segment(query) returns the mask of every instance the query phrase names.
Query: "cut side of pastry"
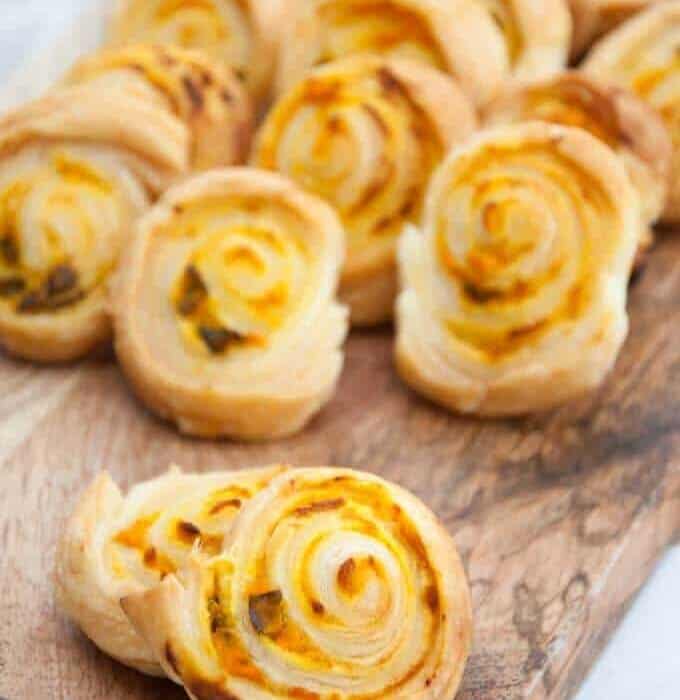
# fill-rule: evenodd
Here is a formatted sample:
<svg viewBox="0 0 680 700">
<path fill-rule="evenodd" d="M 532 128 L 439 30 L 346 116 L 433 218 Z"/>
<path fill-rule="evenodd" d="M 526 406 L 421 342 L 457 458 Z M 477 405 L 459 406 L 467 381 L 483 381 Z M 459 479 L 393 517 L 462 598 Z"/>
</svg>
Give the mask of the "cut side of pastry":
<svg viewBox="0 0 680 700">
<path fill-rule="evenodd" d="M 411 494 L 372 475 L 342 469 L 320 468 L 293 470 L 277 478 L 247 505 L 234 523 L 229 546 L 211 560 L 192 559 L 180 576 L 171 575 L 149 592 L 130 596 L 121 601 L 126 614 L 153 649 L 168 676 L 183 685 L 194 700 L 213 698 L 308 698 L 449 700 L 455 696 L 469 652 L 471 637 L 471 609 L 467 582 L 455 545 L 435 516 Z"/>
<path fill-rule="evenodd" d="M 278 0 L 118 0 L 111 20 L 109 36 L 111 44 L 118 46 L 142 43 L 172 45 L 187 49 L 198 49 L 233 69 L 256 99 L 260 100 L 266 97 L 271 85 L 283 3 Z"/>
<path fill-rule="evenodd" d="M 66 84 L 93 83 L 110 93 L 122 90 L 153 101 L 166 108 L 186 124 L 192 139 L 191 165 L 195 171 L 243 163 L 249 150 L 253 127 L 253 110 L 251 99 L 233 70 L 197 51 L 187 51 L 172 46 L 138 45 L 114 49 L 107 49 L 81 59 L 66 77 Z"/>
<path fill-rule="evenodd" d="M 616 151 L 623 160 L 628 174 L 640 197 L 642 212 L 642 222 L 640 238 L 640 254 L 644 252 L 653 241 L 652 227 L 662 215 L 668 194 L 672 161 L 672 143 L 662 120 L 652 109 L 629 91 L 597 80 L 581 72 L 564 72 L 550 79 L 521 84 L 509 89 L 502 97 L 492 103 L 487 110 L 485 121 L 489 126 L 526 121 L 537 120 L 585 129 Z"/>
<path fill-rule="evenodd" d="M 625 171 L 623 162 L 610 148 L 584 130 L 537 122 L 491 128 L 453 151 L 433 179 L 427 198 L 424 231 L 410 230 L 400 243 L 400 262 L 404 286 L 397 308 L 398 332 L 396 358 L 401 376 L 417 391 L 451 410 L 487 416 L 516 415 L 552 408 L 599 385 L 613 365 L 627 334 L 626 298 L 628 281 L 639 240 L 640 220 L 639 199 Z"/>
<path fill-rule="evenodd" d="M 183 432 L 197 436 L 248 439 L 270 439 L 297 432 L 332 397 L 343 362 L 341 347 L 347 331 L 346 309 L 334 301 L 344 250 L 344 235 L 340 221 L 329 206 L 277 174 L 244 167 L 202 174 L 169 191 L 137 226 L 135 238 L 126 252 L 112 296 L 116 332 L 115 347 L 122 366 L 142 401 L 160 416 L 176 423 Z"/>
<path fill-rule="evenodd" d="M 150 197 L 186 171 L 189 148 L 186 128 L 163 108 L 131 95 L 112 95 L 93 87 L 77 87 L 58 91 L 5 117 L 0 123 L 0 344 L 15 355 L 42 362 L 68 361 L 84 355 L 111 337 L 111 325 L 106 306 L 107 283 L 136 218 L 147 208 Z"/>
<path fill-rule="evenodd" d="M 333 205 L 340 215 L 347 234 L 348 258 L 343 272 L 340 296 L 350 306 L 353 325 L 371 325 L 391 319 L 397 285 L 395 255 L 396 241 L 407 223 L 420 220 L 423 196 L 431 174 L 452 145 L 472 134 L 478 122 L 472 105 L 453 80 L 441 72 L 416 62 L 362 55 L 320 67 L 278 100 L 257 136 L 252 162 L 257 166 L 282 173 Z"/>
<path fill-rule="evenodd" d="M 640 11 L 665 0 L 569 0 L 572 13 L 573 24 L 572 57 L 579 58 L 592 45 L 595 40 L 614 29 Z"/>
<path fill-rule="evenodd" d="M 190 557 L 215 557 L 229 539 L 232 523 L 245 504 L 286 468 L 282 465 L 240 472 L 219 472 L 208 474 L 185 474 L 175 467 L 163 476 L 136 486 L 125 497 L 106 472 L 97 477 L 80 501 L 64 532 L 57 552 L 56 591 L 59 605 L 99 648 L 122 663 L 152 675 L 164 675 L 153 651 L 134 629 L 120 607 L 120 598 L 151 589 L 165 577 L 183 568 Z"/>
<path fill-rule="evenodd" d="M 600 41 L 585 61 L 584 70 L 597 78 L 618 84 L 629 89 L 645 101 L 659 113 L 667 126 L 673 143 L 673 156 L 671 186 L 663 221 L 671 223 L 680 221 L 680 87 L 680 64 L 678 60 L 677 37 L 680 32 L 680 2 L 661 2 L 652 8 L 638 14 Z"/>
</svg>

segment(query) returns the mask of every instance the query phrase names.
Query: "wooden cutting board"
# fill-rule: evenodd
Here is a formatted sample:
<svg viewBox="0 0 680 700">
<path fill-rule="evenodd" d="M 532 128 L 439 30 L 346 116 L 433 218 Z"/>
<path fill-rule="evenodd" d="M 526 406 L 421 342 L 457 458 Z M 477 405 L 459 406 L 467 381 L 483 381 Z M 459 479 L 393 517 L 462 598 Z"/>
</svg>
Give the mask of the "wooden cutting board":
<svg viewBox="0 0 680 700">
<path fill-rule="evenodd" d="M 408 392 L 391 367 L 391 334 L 387 331 L 354 335 L 349 342 L 345 372 L 336 399 L 302 436 L 275 444 L 254 446 L 189 441 L 147 414 L 131 397 L 115 365 L 107 362 L 47 370 L 0 358 L 0 696 L 8 700 L 177 700 L 184 694 L 169 683 L 146 678 L 107 659 L 62 617 L 54 606 L 52 580 L 56 537 L 79 493 L 98 471 L 107 468 L 124 487 L 157 474 L 173 461 L 192 471 L 283 461 L 301 465 L 334 464 L 372 470 L 413 490 L 439 514 L 456 538 L 465 559 L 473 592 L 477 636 L 459 700 L 559 699 L 571 697 L 662 551 L 680 532 L 680 238 L 667 234 L 652 254 L 641 277 L 631 284 L 631 335 L 613 375 L 598 393 L 547 416 L 507 421 L 486 422 L 450 416 Z"/>
</svg>

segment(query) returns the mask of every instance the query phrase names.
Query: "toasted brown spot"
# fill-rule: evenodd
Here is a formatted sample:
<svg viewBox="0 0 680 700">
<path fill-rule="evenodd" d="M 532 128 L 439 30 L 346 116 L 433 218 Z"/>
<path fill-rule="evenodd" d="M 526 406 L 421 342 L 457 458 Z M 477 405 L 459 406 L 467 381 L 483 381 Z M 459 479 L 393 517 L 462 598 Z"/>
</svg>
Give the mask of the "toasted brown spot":
<svg viewBox="0 0 680 700">
<path fill-rule="evenodd" d="M 9 277 L 11 278 L 0 279 L 0 296 L 5 297 L 15 295 L 25 290 L 25 281 L 19 277 Z"/>
<path fill-rule="evenodd" d="M 206 69 L 200 69 L 200 75 L 202 84 L 206 87 L 210 87 L 214 82 L 214 78 L 211 72 Z"/>
<path fill-rule="evenodd" d="M 181 315 L 186 316 L 190 315 L 197 310 L 198 307 L 207 296 L 207 289 L 203 280 L 199 272 L 193 265 L 189 265 L 185 270 L 183 282 L 183 290 L 180 298 L 177 304 L 177 310 Z"/>
<path fill-rule="evenodd" d="M 19 249 L 16 241 L 12 236 L 6 235 L 0 239 L 0 251 L 6 262 L 13 265 L 19 262 Z"/>
<path fill-rule="evenodd" d="M 176 656 L 169 641 L 165 644 L 165 656 L 168 663 L 174 672 L 178 677 L 181 677 L 181 673 L 178 661 Z"/>
<path fill-rule="evenodd" d="M 325 608 L 322 603 L 314 599 L 311 603 L 311 607 L 314 613 L 318 615 L 323 615 L 325 612 Z"/>
<path fill-rule="evenodd" d="M 225 328 L 217 327 L 200 326 L 198 330 L 200 337 L 211 352 L 215 354 L 223 353 L 229 345 L 241 342 L 244 340 L 243 336 L 236 332 Z"/>
<path fill-rule="evenodd" d="M 388 67 L 383 67 L 378 70 L 377 76 L 380 84 L 384 92 L 389 95 L 403 92 L 403 87 L 402 83 Z"/>
<path fill-rule="evenodd" d="M 56 267 L 50 272 L 47 281 L 46 291 L 48 297 L 54 297 L 71 291 L 78 285 L 78 274 L 76 270 L 69 265 L 64 264 Z"/>
<path fill-rule="evenodd" d="M 243 505 L 241 499 L 236 498 L 232 499 L 224 500 L 219 502 L 211 509 L 210 514 L 214 515 L 227 508 L 239 508 Z"/>
<path fill-rule="evenodd" d="M 149 547 L 151 548 L 146 549 L 144 553 L 144 562 L 149 566 L 153 566 L 157 562 L 158 558 L 157 552 L 154 547 Z"/>
<path fill-rule="evenodd" d="M 37 313 L 47 309 L 47 296 L 43 289 L 29 291 L 22 297 L 17 306 L 17 313 Z"/>
<path fill-rule="evenodd" d="M 249 604 L 249 614 L 250 620 L 254 628 L 258 633 L 270 636 L 275 635 L 281 631 L 285 625 L 285 615 L 283 607 L 283 597 L 280 590 L 276 590 L 260 595 L 250 597 Z"/>
<path fill-rule="evenodd" d="M 491 289 L 486 289 L 477 286 L 471 283 L 466 283 L 463 288 L 465 295 L 471 300 L 480 304 L 485 304 L 503 297 L 503 293 L 499 291 Z"/>
<path fill-rule="evenodd" d="M 177 536 L 183 541 L 189 544 L 193 543 L 201 535 L 201 531 L 197 526 L 190 522 L 184 521 L 180 521 L 177 525 Z"/>
<path fill-rule="evenodd" d="M 191 76 L 185 75 L 182 79 L 183 86 L 192 104 L 193 109 L 197 112 L 202 110 L 204 105 L 204 96 L 200 88 L 196 85 Z"/>
<path fill-rule="evenodd" d="M 343 563 L 340 568 L 337 575 L 338 584 L 344 589 L 349 589 L 351 585 L 351 581 L 355 571 L 356 571 L 356 563 L 354 559 L 350 558 Z"/>
<path fill-rule="evenodd" d="M 232 94 L 226 89 L 222 89 L 220 93 L 221 100 L 225 102 L 225 103 L 229 103 L 233 102 L 234 98 Z"/>
<path fill-rule="evenodd" d="M 345 500 L 341 498 L 319 501 L 296 508 L 294 514 L 298 516 L 306 516 L 314 513 L 331 511 L 340 508 L 345 504 Z"/>
<path fill-rule="evenodd" d="M 430 609 L 432 613 L 437 613 L 439 609 L 439 593 L 437 587 L 433 584 L 428 586 L 424 594 L 426 606 Z"/>
</svg>

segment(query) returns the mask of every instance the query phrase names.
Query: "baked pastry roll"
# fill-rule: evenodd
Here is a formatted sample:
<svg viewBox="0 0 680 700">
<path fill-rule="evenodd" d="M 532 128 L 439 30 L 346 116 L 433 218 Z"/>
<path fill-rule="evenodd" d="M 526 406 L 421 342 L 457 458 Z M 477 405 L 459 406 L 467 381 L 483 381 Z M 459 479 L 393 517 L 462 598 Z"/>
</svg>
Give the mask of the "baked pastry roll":
<svg viewBox="0 0 680 700">
<path fill-rule="evenodd" d="M 196 51 L 187 51 L 170 46 L 137 45 L 118 49 L 107 49 L 81 59 L 66 77 L 67 84 L 94 83 L 109 91 L 124 90 L 153 101 L 166 108 L 186 124 L 191 136 L 191 165 L 197 170 L 242 163 L 249 150 L 253 127 L 253 109 L 250 97 L 232 70 Z"/>
<path fill-rule="evenodd" d="M 150 589 L 168 575 L 182 568 L 190 556 L 216 556 L 228 538 L 233 521 L 244 505 L 274 477 L 283 471 L 284 467 L 271 467 L 240 472 L 220 472 L 209 474 L 185 474 L 175 467 L 163 476 L 135 486 L 125 497 L 106 472 L 98 476 L 83 496 L 65 529 L 57 552 L 56 591 L 59 605 L 101 650 L 125 664 L 148 674 L 162 676 L 163 672 L 153 652 L 130 624 L 119 603 L 121 597 Z"/>
<path fill-rule="evenodd" d="M 664 0 L 569 0 L 573 22 L 572 57 L 580 57 L 597 38 L 609 32 L 638 12 Z"/>
<path fill-rule="evenodd" d="M 203 50 L 214 59 L 232 67 L 244 82 L 253 96 L 258 99 L 265 98 L 271 86 L 283 1 L 275 0 L 117 0 L 110 24 L 110 42 L 117 46 L 140 43 L 171 44 L 187 49 Z"/>
<path fill-rule="evenodd" d="M 672 153 L 672 144 L 662 120 L 651 108 L 628 91 L 596 80 L 582 72 L 566 72 L 549 79 L 522 84 L 509 89 L 502 97 L 491 104 L 486 114 L 485 122 L 490 125 L 532 120 L 538 120 L 582 128 L 606 143 L 622 157 L 628 174 L 640 196 L 642 215 L 640 246 L 641 252 L 648 248 L 654 238 L 651 229 L 663 212 L 669 188 Z"/>
<path fill-rule="evenodd" d="M 152 648 L 168 676 L 184 685 L 193 700 L 212 698 L 308 698 L 450 700 L 456 693 L 469 651 L 471 634 L 470 600 L 465 576 L 455 545 L 433 514 L 414 496 L 371 475 L 341 469 L 319 468 L 292 471 L 277 478 L 246 507 L 234 524 L 230 546 L 212 560 L 191 560 L 180 576 L 170 576 L 149 592 L 124 598 L 121 605 Z"/>
<path fill-rule="evenodd" d="M 400 261 L 405 289 L 397 304 L 398 331 L 396 357 L 401 376 L 416 390 L 449 409 L 486 416 L 514 415 L 551 408 L 600 384 L 614 362 L 627 333 L 626 297 L 629 276 L 639 237 L 640 208 L 638 198 L 621 161 L 611 149 L 583 130 L 536 122 L 489 129 L 453 151 L 434 177 L 427 198 L 424 231 L 410 230 L 400 242 Z"/>
<path fill-rule="evenodd" d="M 167 192 L 157 206 L 139 222 L 134 241 L 127 249 L 113 297 L 117 353 L 123 368 L 143 402 L 161 416 L 176 423 L 182 432 L 199 436 L 265 440 L 289 434 L 301 429 L 333 394 L 343 361 L 341 347 L 347 331 L 346 310 L 335 302 L 334 297 L 344 252 L 344 234 L 339 220 L 330 207 L 277 174 L 243 167 L 202 174 Z"/>
<path fill-rule="evenodd" d="M 134 221 L 148 205 L 150 196 L 187 169 L 188 140 L 185 127 L 165 110 L 133 96 L 112 95 L 87 87 L 61 90 L 6 116 L 0 123 L 0 344 L 20 357 L 46 362 L 66 361 L 80 357 L 110 337 L 111 327 L 106 305 L 107 282 Z"/>
<path fill-rule="evenodd" d="M 477 124 L 474 109 L 457 85 L 445 74 L 415 62 L 361 55 L 316 69 L 275 104 L 257 136 L 252 162 L 258 166 L 283 173 L 332 204 L 338 211 L 347 233 L 348 257 L 342 276 L 340 296 L 350 307 L 353 325 L 371 325 L 391 319 L 396 289 L 395 243 L 407 222 L 419 219 L 423 195 L 431 174 L 450 146 L 472 134 Z"/>
<path fill-rule="evenodd" d="M 601 40 L 589 56 L 583 69 L 598 78 L 616 83 L 630 89 L 659 112 L 670 133 L 674 148 L 670 191 L 663 220 L 667 222 L 680 222 L 680 102 L 675 95 L 680 73 L 677 57 L 677 35 L 680 30 L 680 2 L 663 2 L 637 15 Z"/>
</svg>

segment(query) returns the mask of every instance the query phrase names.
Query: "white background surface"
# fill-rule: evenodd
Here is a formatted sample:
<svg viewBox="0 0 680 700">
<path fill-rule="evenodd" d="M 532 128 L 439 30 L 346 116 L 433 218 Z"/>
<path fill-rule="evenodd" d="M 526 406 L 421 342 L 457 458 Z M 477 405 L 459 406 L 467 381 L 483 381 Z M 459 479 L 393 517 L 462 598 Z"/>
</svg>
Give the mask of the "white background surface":
<svg viewBox="0 0 680 700">
<path fill-rule="evenodd" d="M 640 594 L 633 607 L 583 686 L 576 700 L 680 700 L 680 546 L 665 558 L 650 581 Z M 4 80 L 12 71 L 25 62 L 39 60 L 40 53 L 53 42 L 62 40 L 65 31 L 72 20 L 92 3 L 87 0 L 0 0 L 0 78 Z"/>
</svg>

